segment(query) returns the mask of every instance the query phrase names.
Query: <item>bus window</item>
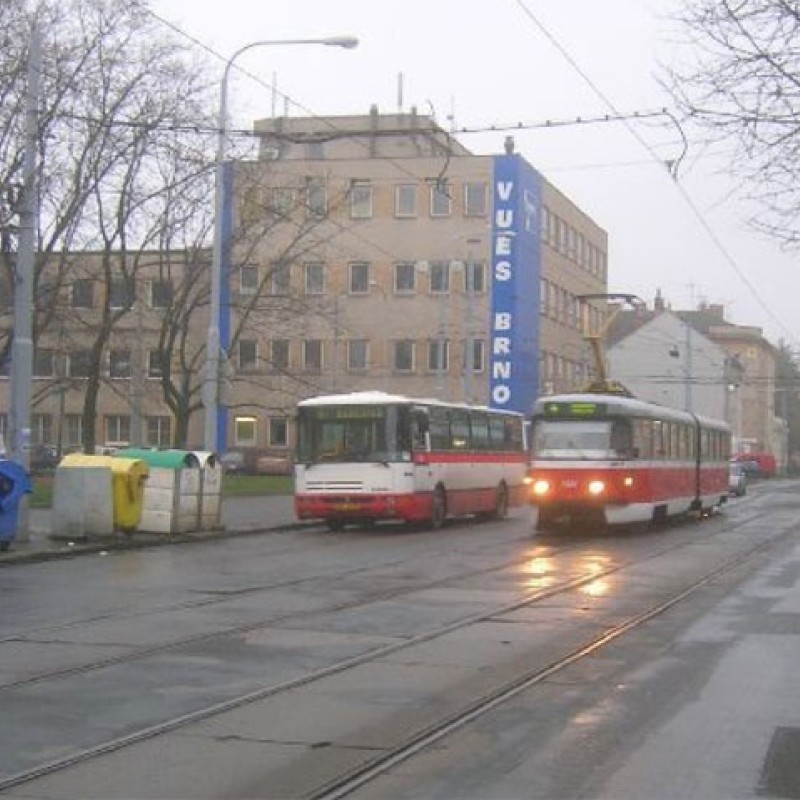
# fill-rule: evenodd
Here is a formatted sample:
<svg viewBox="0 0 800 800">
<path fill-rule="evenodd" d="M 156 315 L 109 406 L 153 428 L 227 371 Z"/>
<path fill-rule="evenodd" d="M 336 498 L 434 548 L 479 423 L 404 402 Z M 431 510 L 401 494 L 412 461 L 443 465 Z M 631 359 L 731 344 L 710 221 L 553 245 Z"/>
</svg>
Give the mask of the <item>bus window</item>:
<svg viewBox="0 0 800 800">
<path fill-rule="evenodd" d="M 470 449 L 470 428 L 468 412 L 458 409 L 451 411 L 450 421 L 451 447 L 458 450 Z"/>
</svg>

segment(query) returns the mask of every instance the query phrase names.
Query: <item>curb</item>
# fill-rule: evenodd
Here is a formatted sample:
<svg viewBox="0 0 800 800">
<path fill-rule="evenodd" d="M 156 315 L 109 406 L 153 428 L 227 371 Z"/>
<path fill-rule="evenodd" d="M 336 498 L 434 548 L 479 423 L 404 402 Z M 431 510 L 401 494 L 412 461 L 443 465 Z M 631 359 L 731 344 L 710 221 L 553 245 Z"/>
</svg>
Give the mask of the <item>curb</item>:
<svg viewBox="0 0 800 800">
<path fill-rule="evenodd" d="M 281 531 L 301 530 L 318 527 L 323 523 L 319 521 L 286 523 L 260 528 L 233 530 L 219 528 L 204 532 L 173 534 L 158 534 L 139 532 L 128 534 L 121 533 L 101 538 L 93 537 L 91 541 L 75 542 L 58 547 L 59 541 L 71 542 L 67 539 L 53 539 L 49 534 L 45 537 L 51 546 L 31 552 L 14 551 L 12 539 L 12 549 L 0 553 L 0 568 L 21 564 L 51 561 L 73 558 L 83 555 L 161 547 L 169 545 L 199 543 Z"/>
</svg>

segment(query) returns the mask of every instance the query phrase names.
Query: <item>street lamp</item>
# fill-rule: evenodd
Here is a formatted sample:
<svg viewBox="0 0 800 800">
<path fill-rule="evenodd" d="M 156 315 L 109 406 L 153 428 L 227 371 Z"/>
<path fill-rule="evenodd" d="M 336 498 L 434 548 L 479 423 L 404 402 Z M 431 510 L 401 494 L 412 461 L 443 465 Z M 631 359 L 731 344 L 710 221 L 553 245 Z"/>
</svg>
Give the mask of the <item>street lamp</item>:
<svg viewBox="0 0 800 800">
<path fill-rule="evenodd" d="M 205 409 L 204 445 L 206 450 L 217 451 L 223 449 L 220 434 L 221 411 L 219 394 L 221 353 L 221 304 L 223 243 L 226 205 L 224 158 L 227 129 L 227 96 L 228 80 L 231 68 L 238 57 L 248 50 L 261 46 L 318 44 L 352 49 L 358 45 L 358 39 L 350 35 L 314 39 L 265 40 L 253 42 L 238 49 L 226 62 L 221 83 L 217 131 L 217 146 L 215 160 L 215 210 L 213 248 L 211 275 L 211 295 L 210 316 L 207 337 L 203 397 Z"/>
</svg>

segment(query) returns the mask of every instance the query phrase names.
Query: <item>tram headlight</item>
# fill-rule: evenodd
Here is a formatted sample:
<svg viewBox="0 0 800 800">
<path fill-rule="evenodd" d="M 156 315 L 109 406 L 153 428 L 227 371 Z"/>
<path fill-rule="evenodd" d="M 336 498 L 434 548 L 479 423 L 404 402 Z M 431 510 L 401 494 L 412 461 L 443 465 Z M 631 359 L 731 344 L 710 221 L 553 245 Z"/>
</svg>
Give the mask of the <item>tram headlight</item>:
<svg viewBox="0 0 800 800">
<path fill-rule="evenodd" d="M 623 480 L 623 485 L 626 487 L 632 487 L 634 483 L 634 479 L 633 476 L 626 476 Z"/>
<path fill-rule="evenodd" d="M 591 480 L 588 485 L 588 491 L 590 495 L 597 496 L 603 494 L 605 490 L 605 485 L 604 481 L 600 480 Z"/>
<path fill-rule="evenodd" d="M 539 496 L 543 496 L 547 494 L 550 490 L 550 485 L 548 481 L 543 479 L 538 479 L 533 482 L 532 489 L 534 495 Z"/>
</svg>

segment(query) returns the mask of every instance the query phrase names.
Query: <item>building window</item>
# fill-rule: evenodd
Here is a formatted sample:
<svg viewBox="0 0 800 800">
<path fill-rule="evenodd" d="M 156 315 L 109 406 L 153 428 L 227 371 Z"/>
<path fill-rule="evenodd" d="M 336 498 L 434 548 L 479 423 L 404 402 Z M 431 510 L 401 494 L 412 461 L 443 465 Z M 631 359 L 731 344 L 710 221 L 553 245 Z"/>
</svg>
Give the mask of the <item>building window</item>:
<svg viewBox="0 0 800 800">
<path fill-rule="evenodd" d="M 158 379 L 162 378 L 164 374 L 162 353 L 158 350 L 150 350 L 148 353 L 148 368 L 147 377 L 153 379 Z"/>
<path fill-rule="evenodd" d="M 395 217 L 417 217 L 417 184 L 402 184 L 395 187 Z"/>
<path fill-rule="evenodd" d="M 441 372 L 445 372 L 448 370 L 449 354 L 449 342 L 439 339 L 429 340 L 429 346 L 428 351 L 429 355 L 428 360 L 428 367 L 430 371 Z"/>
<path fill-rule="evenodd" d="M 269 446 L 274 447 L 284 448 L 288 447 L 288 422 L 286 418 L 270 418 L 268 421 L 268 438 Z"/>
<path fill-rule="evenodd" d="M 172 442 L 171 437 L 171 418 L 167 416 L 148 416 L 146 419 L 146 442 L 147 446 L 164 448 L 170 446 Z"/>
<path fill-rule="evenodd" d="M 115 309 L 128 309 L 132 307 L 135 298 L 133 281 L 128 278 L 116 278 L 111 281 L 109 292 L 109 307 Z"/>
<path fill-rule="evenodd" d="M 445 294 L 449 292 L 450 286 L 450 262 L 431 262 L 429 269 L 430 285 L 430 292 L 433 294 Z"/>
<path fill-rule="evenodd" d="M 279 371 L 286 372 L 289 368 L 289 340 L 281 339 L 277 339 L 271 341 L 271 367 L 273 371 Z"/>
<path fill-rule="evenodd" d="M 55 284 L 49 281 L 42 281 L 35 286 L 35 308 L 39 310 L 45 310 L 53 308 L 57 303 L 58 299 L 57 288 Z"/>
<path fill-rule="evenodd" d="M 486 216 L 487 212 L 487 185 L 483 183 L 466 182 L 464 186 L 464 212 L 466 216 Z"/>
<path fill-rule="evenodd" d="M 173 286 L 171 280 L 155 280 L 151 282 L 151 289 L 150 306 L 153 308 L 166 309 L 171 307 L 173 302 Z"/>
<path fill-rule="evenodd" d="M 353 339 L 348 341 L 347 350 L 347 368 L 351 371 L 365 371 L 368 367 L 368 341 L 365 339 Z"/>
<path fill-rule="evenodd" d="M 485 279 L 486 271 L 484 262 L 468 261 L 465 264 L 465 293 L 474 295 L 483 294 L 486 290 Z"/>
<path fill-rule="evenodd" d="M 258 350 L 257 341 L 253 340 L 240 340 L 238 344 L 238 370 L 241 372 L 251 372 L 257 369 L 258 363 Z"/>
<path fill-rule="evenodd" d="M 325 179 L 316 177 L 308 177 L 306 180 L 306 190 L 307 212 L 309 217 L 321 218 L 326 216 L 327 212 L 327 189 Z"/>
<path fill-rule="evenodd" d="M 324 142 L 320 141 L 308 141 L 305 146 L 306 154 L 306 159 L 311 160 L 321 160 L 325 158 L 324 149 Z"/>
<path fill-rule="evenodd" d="M 393 367 L 395 371 L 402 372 L 411 372 L 414 368 L 414 342 L 411 340 L 398 340 L 393 342 Z"/>
<path fill-rule="evenodd" d="M 40 348 L 36 347 L 34 351 L 33 362 L 33 377 L 38 378 L 49 378 L 54 376 L 55 372 L 55 351 L 50 348 Z"/>
<path fill-rule="evenodd" d="M 109 356 L 109 375 L 112 379 L 116 378 L 123 379 L 131 377 L 131 351 L 128 349 L 111 349 Z"/>
<path fill-rule="evenodd" d="M 257 421 L 255 417 L 249 416 L 239 416 L 234 419 L 234 442 L 235 446 L 246 447 L 257 445 Z"/>
<path fill-rule="evenodd" d="M 483 372 L 484 368 L 484 351 L 485 344 L 483 339 L 472 339 L 471 344 L 472 358 L 470 366 L 469 357 L 469 350 L 470 340 L 464 342 L 464 362 L 465 370 L 471 368 L 471 372 Z"/>
<path fill-rule="evenodd" d="M 446 181 L 441 181 L 430 188 L 430 212 L 432 217 L 441 217 L 450 216 L 452 211 L 452 203 L 450 195 L 450 188 Z"/>
<path fill-rule="evenodd" d="M 320 295 L 325 293 L 325 273 L 324 264 L 320 262 L 306 263 L 304 267 L 305 289 L 306 295 Z"/>
<path fill-rule="evenodd" d="M 88 309 L 93 307 L 93 294 L 94 282 L 90 279 L 76 279 L 72 285 L 71 306 L 74 308 L 83 308 Z"/>
<path fill-rule="evenodd" d="M 309 340 L 305 340 L 303 344 L 303 352 L 304 368 L 306 372 L 318 374 L 322 371 L 322 342 L 318 339 L 313 339 Z"/>
<path fill-rule="evenodd" d="M 247 295 L 254 295 L 258 292 L 259 284 L 259 267 L 247 265 L 239 268 L 239 286 L 240 294 Z"/>
<path fill-rule="evenodd" d="M 130 415 L 109 415 L 105 417 L 105 444 L 127 444 L 130 440 Z"/>
<path fill-rule="evenodd" d="M 369 294 L 370 264 L 365 262 L 357 262 L 349 265 L 349 292 L 352 294 Z"/>
<path fill-rule="evenodd" d="M 35 445 L 44 444 L 49 444 L 54 441 L 53 432 L 53 419 L 51 414 L 31 414 L 31 444 Z"/>
<path fill-rule="evenodd" d="M 91 351 L 86 350 L 72 352 L 68 355 L 67 366 L 67 374 L 73 378 L 87 378 L 91 375 L 92 368 Z"/>
<path fill-rule="evenodd" d="M 272 266 L 269 278 L 269 293 L 274 296 L 284 296 L 290 294 L 290 265 L 287 263 L 277 263 Z"/>
<path fill-rule="evenodd" d="M 62 435 L 64 439 L 64 444 L 69 447 L 76 447 L 82 444 L 83 440 L 83 418 L 81 414 L 67 414 L 65 418 L 65 424 L 62 430 Z"/>
<path fill-rule="evenodd" d="M 279 216 L 285 216 L 292 212 L 295 202 L 295 193 L 294 189 L 283 187 L 277 187 L 272 190 L 272 209 L 275 214 Z"/>
<path fill-rule="evenodd" d="M 373 186 L 364 182 L 354 181 L 351 186 L 350 197 L 350 216 L 354 219 L 367 219 L 373 217 Z"/>
<path fill-rule="evenodd" d="M 414 294 L 415 288 L 416 270 L 414 262 L 404 262 L 395 264 L 394 273 L 394 292 L 397 294 Z"/>
</svg>

